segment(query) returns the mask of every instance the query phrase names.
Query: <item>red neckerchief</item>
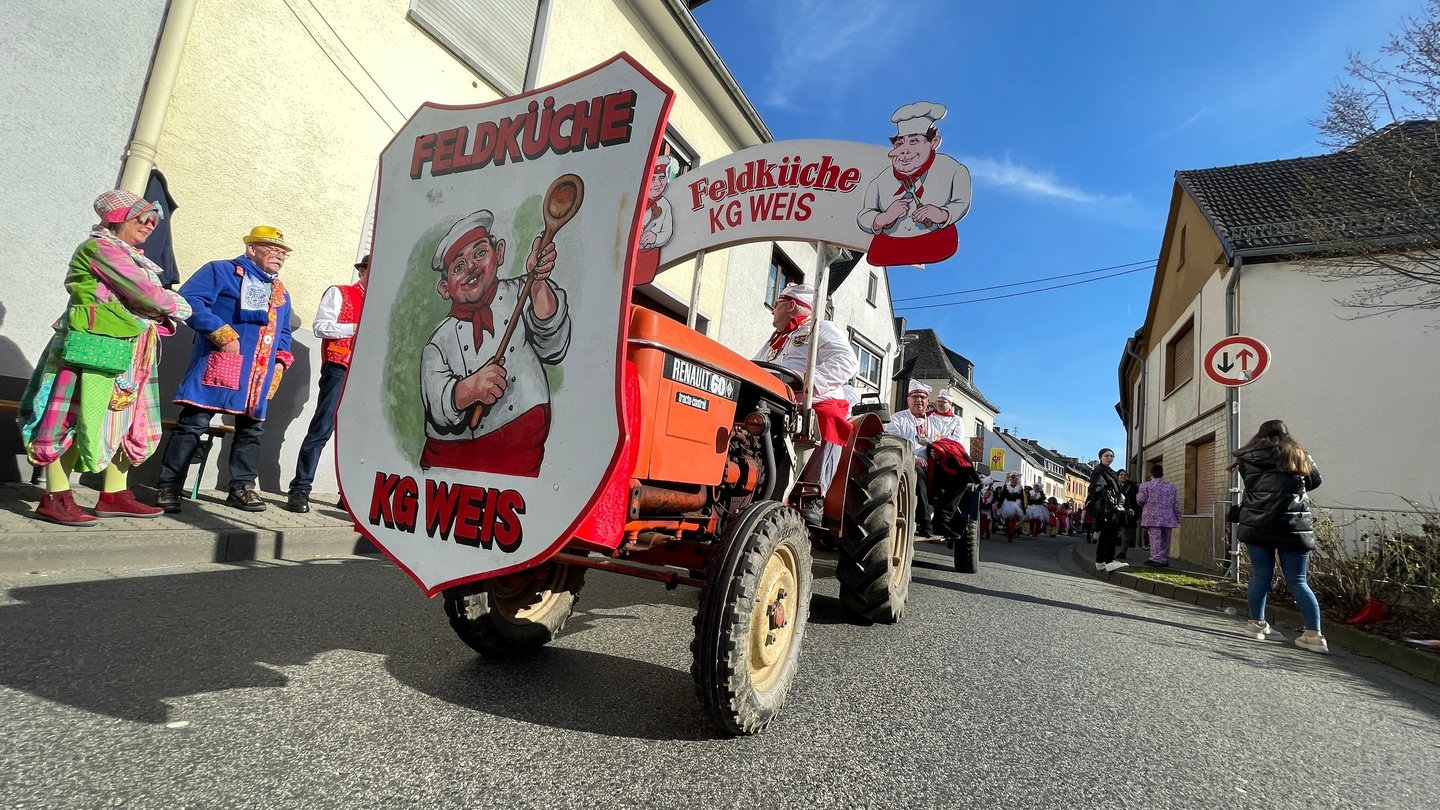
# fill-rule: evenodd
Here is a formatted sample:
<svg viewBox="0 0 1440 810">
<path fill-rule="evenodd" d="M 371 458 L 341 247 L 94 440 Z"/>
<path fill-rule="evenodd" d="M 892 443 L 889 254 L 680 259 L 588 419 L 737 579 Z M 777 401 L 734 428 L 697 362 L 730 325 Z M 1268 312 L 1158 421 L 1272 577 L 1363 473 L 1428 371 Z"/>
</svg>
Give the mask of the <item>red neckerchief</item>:
<svg viewBox="0 0 1440 810">
<path fill-rule="evenodd" d="M 772 350 L 777 352 L 781 350 L 785 343 L 786 339 L 808 320 L 809 314 L 792 317 L 784 328 L 773 332 L 768 344 Z"/>
<path fill-rule="evenodd" d="M 901 173 L 892 166 L 892 173 L 901 184 L 895 193 L 901 195 L 908 187 L 912 188 L 914 195 L 918 201 L 923 191 L 923 185 L 918 182 L 931 167 L 935 158 L 936 152 L 932 151 L 930 155 L 918 170 L 911 174 L 907 175 Z"/>
<path fill-rule="evenodd" d="M 493 322 L 493 317 L 490 306 L 496 295 L 498 288 L 498 283 L 490 286 L 482 296 L 481 300 L 474 304 L 464 304 L 453 300 L 450 312 L 451 317 L 471 323 L 472 327 L 472 335 L 476 348 L 480 345 L 482 331 L 494 335 Z"/>
<path fill-rule="evenodd" d="M 663 212 L 661 208 L 658 204 L 658 200 L 650 200 L 647 207 L 648 212 L 652 220 L 660 218 Z"/>
</svg>

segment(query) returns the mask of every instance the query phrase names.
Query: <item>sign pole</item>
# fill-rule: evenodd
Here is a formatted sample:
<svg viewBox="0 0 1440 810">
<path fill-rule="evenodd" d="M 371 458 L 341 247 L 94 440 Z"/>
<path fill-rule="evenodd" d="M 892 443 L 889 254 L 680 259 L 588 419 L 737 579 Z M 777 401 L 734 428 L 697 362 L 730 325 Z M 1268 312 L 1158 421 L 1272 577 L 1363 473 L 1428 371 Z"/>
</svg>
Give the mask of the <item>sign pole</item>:
<svg viewBox="0 0 1440 810">
<path fill-rule="evenodd" d="M 695 329 L 698 316 L 698 302 L 701 286 L 701 281 L 704 264 L 705 250 L 701 250 L 696 253 L 691 292 L 688 308 L 687 319 L 687 327 Z"/>
</svg>

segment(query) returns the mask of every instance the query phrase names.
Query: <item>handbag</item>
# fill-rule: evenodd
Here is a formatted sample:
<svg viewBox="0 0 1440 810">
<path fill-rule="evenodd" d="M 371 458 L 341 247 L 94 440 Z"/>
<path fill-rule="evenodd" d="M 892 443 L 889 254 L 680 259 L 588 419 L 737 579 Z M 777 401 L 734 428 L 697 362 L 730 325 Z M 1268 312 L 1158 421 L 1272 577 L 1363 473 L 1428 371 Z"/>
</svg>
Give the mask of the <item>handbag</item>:
<svg viewBox="0 0 1440 810">
<path fill-rule="evenodd" d="M 1239 503 L 1229 505 L 1226 515 L 1226 522 L 1232 524 L 1239 523 L 1241 514 L 1241 507 Z"/>
<path fill-rule="evenodd" d="M 124 339 L 88 333 L 71 329 L 66 335 L 63 347 L 62 358 L 66 365 L 114 376 L 130 369 L 134 353 L 134 339 Z"/>
</svg>

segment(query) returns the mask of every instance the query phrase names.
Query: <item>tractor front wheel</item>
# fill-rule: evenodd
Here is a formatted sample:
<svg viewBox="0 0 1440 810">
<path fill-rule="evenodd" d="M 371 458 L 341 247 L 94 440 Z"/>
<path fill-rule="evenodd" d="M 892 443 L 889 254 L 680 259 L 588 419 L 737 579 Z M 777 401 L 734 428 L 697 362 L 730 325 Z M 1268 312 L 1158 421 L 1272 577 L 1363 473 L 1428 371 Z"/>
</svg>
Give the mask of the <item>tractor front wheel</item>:
<svg viewBox="0 0 1440 810">
<path fill-rule="evenodd" d="M 973 574 L 978 572 L 980 559 L 980 541 L 977 519 L 967 516 L 962 519 L 962 530 L 954 542 L 954 568 L 957 572 Z"/>
<path fill-rule="evenodd" d="M 796 674 L 812 589 L 812 559 L 806 529 L 798 512 L 782 504 L 766 500 L 747 507 L 724 535 L 700 598 L 700 607 L 695 619 L 692 672 L 696 693 L 702 708 L 721 731 L 734 735 L 759 733 L 778 714 Z"/>
<path fill-rule="evenodd" d="M 914 549 L 914 517 L 916 506 L 914 458 L 907 440 L 889 433 L 858 439 L 852 459 L 845 501 L 845 518 L 837 567 L 841 601 L 853 614 L 868 622 L 893 623 L 903 614 L 908 597 Z"/>
<path fill-rule="evenodd" d="M 561 629 L 571 614 L 584 580 L 584 568 L 551 562 L 530 570 L 446 589 L 443 594 L 445 608 L 452 627 L 463 642 L 487 658 L 497 659 L 510 658 L 533 652 L 549 642 Z"/>
</svg>

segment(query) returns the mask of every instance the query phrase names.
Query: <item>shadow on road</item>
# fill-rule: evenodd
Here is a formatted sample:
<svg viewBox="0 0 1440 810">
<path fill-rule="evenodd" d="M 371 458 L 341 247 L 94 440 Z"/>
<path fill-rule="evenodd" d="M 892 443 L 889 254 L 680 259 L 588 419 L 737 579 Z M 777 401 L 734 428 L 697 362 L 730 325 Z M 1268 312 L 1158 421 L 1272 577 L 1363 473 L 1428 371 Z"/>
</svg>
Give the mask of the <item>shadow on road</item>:
<svg viewBox="0 0 1440 810">
<path fill-rule="evenodd" d="M 689 673 L 620 656 L 576 649 L 548 648 L 528 659 L 500 664 L 483 661 L 451 633 L 439 601 L 424 599 L 399 571 L 377 560 L 341 560 L 301 564 L 246 564 L 223 570 L 13 588 L 0 614 L 0 685 L 85 711 L 143 723 L 166 723 L 171 701 L 185 696 L 233 689 L 286 686 L 289 678 L 278 668 L 306 664 L 327 651 L 351 650 L 384 656 L 387 670 L 400 682 L 433 697 L 473 711 L 556 728 L 655 740 L 699 740 L 716 736 L 695 702 Z M 614 587 L 587 588 L 591 606 L 623 607 L 627 601 Z M 587 614 L 577 628 L 613 620 L 608 616 Z M 679 602 L 694 596 L 656 591 Z"/>
</svg>

